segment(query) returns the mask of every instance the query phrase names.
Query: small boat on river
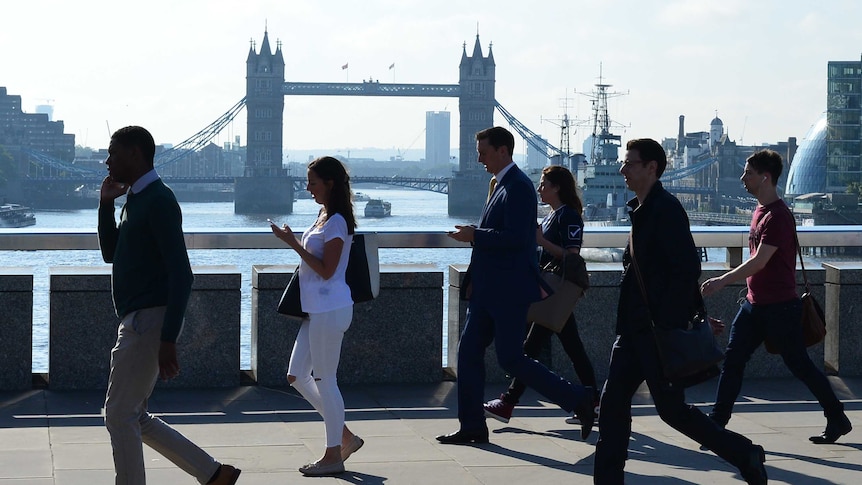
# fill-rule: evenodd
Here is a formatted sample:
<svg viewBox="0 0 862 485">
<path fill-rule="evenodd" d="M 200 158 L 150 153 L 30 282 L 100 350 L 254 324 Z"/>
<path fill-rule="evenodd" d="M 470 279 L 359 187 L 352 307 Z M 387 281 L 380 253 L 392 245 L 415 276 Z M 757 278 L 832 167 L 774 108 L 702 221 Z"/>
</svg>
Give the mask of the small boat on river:
<svg viewBox="0 0 862 485">
<path fill-rule="evenodd" d="M 0 228 L 18 228 L 31 226 L 36 224 L 36 218 L 31 208 L 16 204 L 2 204 L 0 207 Z"/>
<path fill-rule="evenodd" d="M 371 199 L 366 203 L 364 211 L 365 217 L 372 217 L 377 218 L 391 216 L 391 203 L 380 199 Z"/>
</svg>

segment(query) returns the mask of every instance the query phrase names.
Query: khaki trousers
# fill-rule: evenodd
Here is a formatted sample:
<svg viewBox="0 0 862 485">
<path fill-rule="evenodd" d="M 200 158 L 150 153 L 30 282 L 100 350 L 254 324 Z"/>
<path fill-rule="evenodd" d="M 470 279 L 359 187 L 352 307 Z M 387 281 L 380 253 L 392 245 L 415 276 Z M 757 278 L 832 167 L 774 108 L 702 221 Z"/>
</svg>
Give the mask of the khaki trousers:
<svg viewBox="0 0 862 485">
<path fill-rule="evenodd" d="M 147 412 L 147 403 L 158 377 L 158 358 L 161 331 L 166 307 L 155 307 L 135 311 L 125 316 L 119 326 L 117 341 L 111 353 L 110 375 L 105 405 L 105 424 L 110 435 L 116 476 L 116 485 L 146 485 L 146 480 L 142 444 L 145 443 L 203 484 L 207 483 L 220 466 L 211 456 L 160 419 Z"/>
</svg>

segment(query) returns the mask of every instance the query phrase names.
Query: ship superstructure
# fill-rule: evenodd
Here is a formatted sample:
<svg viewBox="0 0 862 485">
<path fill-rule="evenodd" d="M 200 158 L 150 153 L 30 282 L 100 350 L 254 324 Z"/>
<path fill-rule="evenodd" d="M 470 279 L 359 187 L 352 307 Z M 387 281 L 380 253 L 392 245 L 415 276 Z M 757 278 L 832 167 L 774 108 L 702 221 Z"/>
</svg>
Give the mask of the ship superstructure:
<svg viewBox="0 0 862 485">
<path fill-rule="evenodd" d="M 634 195 L 628 191 L 619 170 L 621 136 L 612 133 L 611 127 L 623 128 L 627 127 L 612 120 L 608 113 L 608 98 L 627 94 L 609 91 L 612 85 L 603 82 L 600 69 L 599 81 L 591 92 L 586 94 L 591 100 L 592 112 L 590 123 L 592 130 L 591 134 L 584 143 L 585 163 L 579 164 L 577 172 L 578 181 L 582 184 L 582 193 L 585 209 L 585 219 L 595 221 L 617 221 L 626 219 L 625 202 Z"/>
</svg>

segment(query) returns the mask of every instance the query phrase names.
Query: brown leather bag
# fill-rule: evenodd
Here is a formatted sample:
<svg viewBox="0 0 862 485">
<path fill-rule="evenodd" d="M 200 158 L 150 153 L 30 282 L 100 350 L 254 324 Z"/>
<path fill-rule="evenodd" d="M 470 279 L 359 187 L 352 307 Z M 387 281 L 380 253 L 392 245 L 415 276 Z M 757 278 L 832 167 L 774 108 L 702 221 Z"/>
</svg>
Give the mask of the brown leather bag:
<svg viewBox="0 0 862 485">
<path fill-rule="evenodd" d="M 806 347 L 822 342 L 826 334 L 825 315 L 820 305 L 811 293 L 802 255 L 798 240 L 798 236 L 796 236 L 796 246 L 803 275 L 805 290 L 800 298 L 802 302 L 802 310 L 801 321 L 803 336 L 803 340 Z M 767 352 L 774 354 L 780 354 L 781 350 L 778 345 L 773 343 L 767 338 L 764 343 Z"/>
</svg>

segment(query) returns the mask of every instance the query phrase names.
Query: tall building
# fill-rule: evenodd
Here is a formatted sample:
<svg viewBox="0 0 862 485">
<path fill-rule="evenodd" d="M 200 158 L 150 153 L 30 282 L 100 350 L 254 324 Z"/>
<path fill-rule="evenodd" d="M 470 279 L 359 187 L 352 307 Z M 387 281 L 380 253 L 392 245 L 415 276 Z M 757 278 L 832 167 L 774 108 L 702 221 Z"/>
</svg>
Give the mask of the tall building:
<svg viewBox="0 0 862 485">
<path fill-rule="evenodd" d="M 862 130 L 860 130 L 860 118 L 862 111 L 862 61 L 829 61 L 828 65 L 826 149 L 826 192 L 844 192 L 851 183 L 862 183 L 862 138 Z"/>
<path fill-rule="evenodd" d="M 464 44 L 459 69 L 459 167 L 449 182 L 448 207 L 449 215 L 476 217 L 480 216 L 487 192 L 486 188 L 490 177 L 477 162 L 475 133 L 494 125 L 496 63 L 490 45 L 487 56 L 483 55 L 479 38 L 477 34 L 471 57 L 467 55 L 466 44 Z"/>
<path fill-rule="evenodd" d="M 450 112 L 446 111 L 426 111 L 425 162 L 426 166 L 444 165 L 449 163 L 450 143 Z"/>
<path fill-rule="evenodd" d="M 246 61 L 246 111 L 247 115 L 246 162 L 243 177 L 236 178 L 234 206 L 235 213 L 246 214 L 292 213 L 293 186 L 283 168 L 283 125 L 284 95 L 281 90 L 285 80 L 285 64 L 280 41 L 276 41 L 276 51 L 272 52 L 266 30 L 258 54 L 253 43 L 250 47 Z"/>
<path fill-rule="evenodd" d="M 247 136 L 247 154 L 246 177 L 268 177 L 281 174 L 282 165 L 284 96 L 281 91 L 285 76 L 285 64 L 280 41 L 274 54 L 271 49 L 267 32 L 265 31 L 259 54 L 255 51 L 254 44 L 250 48 L 246 63 L 247 67 L 246 86 Z"/>
<path fill-rule="evenodd" d="M 0 87 L 0 144 L 6 147 L 15 158 L 18 168 L 18 175 L 35 177 L 53 175 L 50 171 L 59 169 L 37 164 L 28 163 L 30 157 L 21 150 L 30 150 L 67 163 L 72 163 L 75 153 L 75 135 L 64 133 L 64 121 L 52 121 L 47 113 L 26 113 L 22 111 L 22 100 L 20 95 L 8 95 L 6 87 Z"/>
<path fill-rule="evenodd" d="M 495 87 L 496 65 L 490 45 L 487 56 L 483 56 L 478 34 L 477 33 L 471 57 L 466 54 L 466 43 L 463 48 L 459 71 L 460 97 L 459 101 L 460 143 L 459 172 L 467 174 L 483 174 L 483 170 L 477 162 L 478 156 L 475 150 L 475 133 L 494 125 L 493 116 L 495 105 Z M 480 202 L 484 203 L 484 196 Z"/>
<path fill-rule="evenodd" d="M 526 168 L 533 169 L 541 169 L 547 165 L 549 160 L 547 153 L 534 147 L 532 143 L 526 143 Z M 538 145 L 543 145 L 547 140 L 537 135 L 534 138 Z"/>
</svg>

